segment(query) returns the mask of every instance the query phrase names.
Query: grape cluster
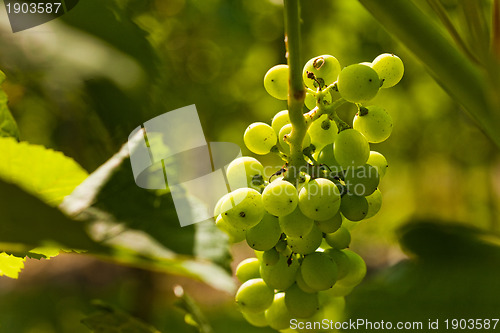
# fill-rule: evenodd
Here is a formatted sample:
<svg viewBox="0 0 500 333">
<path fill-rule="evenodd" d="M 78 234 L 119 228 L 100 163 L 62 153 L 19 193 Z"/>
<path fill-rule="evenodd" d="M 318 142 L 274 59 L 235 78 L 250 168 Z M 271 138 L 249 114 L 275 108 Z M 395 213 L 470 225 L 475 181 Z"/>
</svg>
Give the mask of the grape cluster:
<svg viewBox="0 0 500 333">
<path fill-rule="evenodd" d="M 303 163 L 299 172 L 291 173 L 289 161 L 291 150 L 289 139 L 295 131 L 287 110 L 280 111 L 273 118 L 271 124 L 257 122 L 249 125 L 244 134 L 244 143 L 250 151 L 259 155 L 274 153 L 279 155 L 286 163 L 268 179 L 264 178 L 264 166 L 254 157 L 240 157 L 231 162 L 226 171 L 227 179 L 232 191 L 221 198 L 215 208 L 216 225 L 228 235 L 230 242 L 246 241 L 256 254 L 256 258 L 248 258 L 237 265 L 236 276 L 243 283 L 235 295 L 236 302 L 247 321 L 258 327 L 270 326 L 277 330 L 285 330 L 290 327 L 290 320 L 338 319 L 343 310 L 344 298 L 366 275 L 366 265 L 362 258 L 348 248 L 351 240 L 350 229 L 355 222 L 372 217 L 380 210 L 382 197 L 378 186 L 387 169 L 387 161 L 383 155 L 370 149 L 369 143 L 378 143 L 387 139 L 392 132 L 392 118 L 383 107 L 361 105 L 374 97 L 380 89 L 392 87 L 401 80 L 404 70 L 402 60 L 393 54 L 382 54 L 370 63 L 353 64 L 342 69 L 337 59 L 330 55 L 318 56 L 308 61 L 302 71 L 306 91 L 304 121 L 307 131 L 302 141 Z M 269 95 L 285 101 L 288 96 L 288 65 L 277 65 L 268 71 L 264 79 L 264 86 Z M 350 126 L 337 115 L 336 108 L 346 102 L 357 104 L 358 110 Z"/>
</svg>

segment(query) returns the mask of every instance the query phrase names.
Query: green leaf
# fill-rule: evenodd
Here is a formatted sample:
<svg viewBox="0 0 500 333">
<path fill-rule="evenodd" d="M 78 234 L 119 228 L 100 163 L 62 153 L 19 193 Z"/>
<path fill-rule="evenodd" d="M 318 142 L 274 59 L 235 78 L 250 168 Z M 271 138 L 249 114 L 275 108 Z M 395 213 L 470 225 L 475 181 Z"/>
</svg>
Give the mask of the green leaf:
<svg viewBox="0 0 500 333">
<path fill-rule="evenodd" d="M 0 276 L 6 276 L 15 279 L 17 279 L 20 272 L 24 267 L 25 258 L 19 257 L 2 252 L 0 255 Z"/>
<path fill-rule="evenodd" d="M 0 226 L 0 243 L 7 243 L 24 244 L 28 249 L 40 246 L 57 246 L 63 248 L 86 249 L 101 249 L 101 247 L 90 238 L 86 230 L 88 224 L 81 222 L 72 220 L 55 207 L 51 207 L 36 197 L 22 190 L 17 186 L 0 180 L 0 200 L 2 207 L 0 214 L 1 221 Z"/>
<path fill-rule="evenodd" d="M 89 328 L 92 332 L 99 333 L 161 333 L 157 329 L 126 313 L 101 302 L 93 302 L 98 311 L 80 321 Z"/>
<path fill-rule="evenodd" d="M 495 101 L 493 97 L 498 95 L 497 90 L 487 85 L 486 75 L 496 76 L 498 71 L 489 69 L 485 71 L 468 60 L 464 54 L 458 51 L 442 33 L 436 23 L 425 14 L 410 0 L 359 0 L 362 5 L 383 25 L 388 32 L 400 40 L 410 51 L 414 53 L 427 68 L 436 80 L 446 91 L 453 98 L 459 103 L 463 105 L 478 125 L 495 144 L 500 148 L 500 115 L 495 105 Z"/>
<path fill-rule="evenodd" d="M 72 192 L 87 176 L 87 172 L 72 159 L 65 156 L 61 153 L 38 145 L 34 145 L 24 142 L 19 143 L 12 138 L 0 138 L 0 150 L 2 153 L 2 158 L 0 161 L 0 179 L 18 185 L 26 191 L 40 198 L 50 205 L 55 206 L 62 202 L 63 198 Z"/>
<path fill-rule="evenodd" d="M 19 131 L 16 123 L 7 105 L 8 101 L 6 93 L 0 88 L 0 137 L 12 137 L 19 141 Z M 0 70 L 0 84 L 5 80 L 5 74 Z"/>
</svg>

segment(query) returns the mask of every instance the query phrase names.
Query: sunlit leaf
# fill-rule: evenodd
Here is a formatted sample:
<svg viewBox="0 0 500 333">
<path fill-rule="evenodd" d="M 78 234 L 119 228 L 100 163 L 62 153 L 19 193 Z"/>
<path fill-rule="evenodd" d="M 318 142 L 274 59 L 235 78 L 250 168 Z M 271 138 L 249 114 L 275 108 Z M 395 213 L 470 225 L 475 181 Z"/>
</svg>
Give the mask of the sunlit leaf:
<svg viewBox="0 0 500 333">
<path fill-rule="evenodd" d="M 24 267 L 24 263 L 26 259 L 21 257 L 17 257 L 13 255 L 9 255 L 4 252 L 0 253 L 0 276 L 6 276 L 12 278 L 17 279 L 20 272 Z"/>
<path fill-rule="evenodd" d="M 12 183 L 16 184 L 28 192 L 38 197 L 50 205 L 55 206 L 62 202 L 63 198 L 72 192 L 87 176 L 87 172 L 72 159 L 59 152 L 54 151 L 38 145 L 34 145 L 24 142 L 18 143 L 14 138 L 0 138 L 0 150 L 2 153 L 2 158 L 0 161 L 0 179 Z"/>
</svg>

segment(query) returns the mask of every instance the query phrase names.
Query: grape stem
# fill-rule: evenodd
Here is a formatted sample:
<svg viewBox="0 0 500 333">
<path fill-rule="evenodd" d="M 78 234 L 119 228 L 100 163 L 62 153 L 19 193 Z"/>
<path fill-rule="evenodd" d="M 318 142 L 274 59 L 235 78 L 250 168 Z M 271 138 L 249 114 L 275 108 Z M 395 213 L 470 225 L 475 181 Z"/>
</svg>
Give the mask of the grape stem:
<svg viewBox="0 0 500 333">
<path fill-rule="evenodd" d="M 289 167 L 284 178 L 294 184 L 295 184 L 299 178 L 300 170 L 308 165 L 304 158 L 302 150 L 302 143 L 307 131 L 307 126 L 303 112 L 303 108 L 305 96 L 305 89 L 302 77 L 302 65 L 300 57 L 301 46 L 300 29 L 300 15 L 299 0 L 284 0 L 285 41 L 287 62 L 289 69 L 288 104 L 288 111 L 292 130 L 288 139 L 290 146 Z"/>
</svg>

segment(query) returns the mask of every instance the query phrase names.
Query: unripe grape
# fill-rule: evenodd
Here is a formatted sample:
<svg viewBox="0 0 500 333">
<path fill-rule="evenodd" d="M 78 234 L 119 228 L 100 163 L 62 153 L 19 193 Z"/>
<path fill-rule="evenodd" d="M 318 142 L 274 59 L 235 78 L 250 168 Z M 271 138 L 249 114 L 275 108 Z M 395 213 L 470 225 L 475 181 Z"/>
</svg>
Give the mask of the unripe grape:
<svg viewBox="0 0 500 333">
<path fill-rule="evenodd" d="M 393 54 L 389 54 L 385 53 L 380 55 L 376 57 L 372 63 L 372 67 L 377 73 L 379 77 L 383 83 L 381 88 L 387 88 L 395 86 L 402 78 L 404 73 L 404 65 L 400 58 Z"/>
<path fill-rule="evenodd" d="M 323 164 L 329 167 L 329 172 L 336 173 L 340 173 L 344 170 L 342 168 L 335 158 L 333 144 L 328 144 L 319 152 L 318 157 L 317 159 L 318 163 Z"/>
<path fill-rule="evenodd" d="M 238 157 L 229 164 L 226 170 L 227 179 L 231 189 L 235 190 L 233 189 L 248 187 L 257 189 L 259 185 L 256 178 L 262 178 L 264 171 L 262 164 L 256 159 L 252 157 Z"/>
<path fill-rule="evenodd" d="M 245 235 L 246 233 L 244 229 L 237 227 L 234 226 L 230 223 L 224 220 L 221 215 L 219 215 L 216 220 L 216 226 L 222 231 L 229 237 L 228 241 L 230 242 L 228 243 L 237 243 L 242 241 L 245 239 Z"/>
<path fill-rule="evenodd" d="M 354 288 L 354 286 L 345 286 L 339 283 L 336 283 L 332 288 L 324 292 L 327 293 L 329 297 L 342 297 L 346 296 L 352 292 Z"/>
<path fill-rule="evenodd" d="M 317 291 L 308 286 L 303 279 L 301 272 L 301 268 L 299 267 L 298 271 L 297 269 L 296 280 L 296 285 L 303 291 L 307 293 L 316 293 Z"/>
<path fill-rule="evenodd" d="M 290 182 L 282 180 L 275 180 L 265 188 L 262 194 L 262 201 L 265 209 L 271 214 L 279 217 L 287 215 L 291 213 L 296 209 L 298 202 L 298 195 L 297 190 Z"/>
<path fill-rule="evenodd" d="M 319 103 L 323 105 L 330 105 L 333 101 L 332 95 L 330 92 L 326 92 L 321 95 L 323 96 L 316 95 L 310 94 L 312 93 L 307 92 L 305 98 L 304 103 L 306 107 L 310 110 L 314 109 L 317 105 L 318 103 L 318 99 L 320 99 Z"/>
<path fill-rule="evenodd" d="M 366 274 L 366 265 L 363 259 L 356 253 L 352 251 L 348 250 L 342 250 L 347 256 L 349 260 L 349 264 L 346 276 L 337 282 L 343 286 L 352 287 L 358 285 L 362 281 Z"/>
<path fill-rule="evenodd" d="M 336 81 L 341 69 L 340 65 L 337 59 L 330 55 L 323 55 L 310 59 L 305 65 L 303 71 L 303 79 L 306 86 L 311 89 L 316 90 L 318 87 L 318 83 L 314 80 L 308 76 L 308 72 L 313 73 L 317 81 L 321 82 L 321 88 L 330 85 Z"/>
<path fill-rule="evenodd" d="M 278 293 L 274 295 L 274 300 L 271 305 L 265 312 L 265 316 L 269 326 L 276 330 L 280 331 L 285 329 L 290 328 L 290 321 L 292 318 L 292 316 L 288 310 L 285 303 L 285 293 Z"/>
<path fill-rule="evenodd" d="M 344 176 L 344 180 L 347 187 L 349 193 L 359 196 L 367 196 L 373 193 L 376 189 L 379 183 L 379 177 L 377 169 L 370 165 L 366 164 L 356 168 L 349 168 L 345 171 Z"/>
<path fill-rule="evenodd" d="M 342 218 L 340 212 L 337 212 L 332 218 L 322 221 L 315 221 L 316 225 L 321 232 L 326 233 L 332 233 L 338 230 L 341 226 L 342 222 Z"/>
<path fill-rule="evenodd" d="M 244 142 L 248 149 L 252 152 L 256 154 L 263 155 L 268 154 L 273 146 L 277 145 L 277 136 L 272 127 L 265 123 L 260 122 L 256 122 L 248 126 L 244 134 Z"/>
<path fill-rule="evenodd" d="M 279 143 L 283 149 L 286 153 L 290 153 L 290 146 L 285 140 L 285 136 L 289 136 L 292 130 L 292 125 L 290 124 L 286 124 L 288 125 L 283 126 L 279 133 L 278 139 Z M 302 143 L 302 147 L 303 149 L 311 145 L 311 141 L 310 137 L 308 133 L 306 133 Z"/>
<path fill-rule="evenodd" d="M 353 128 L 365 136 L 368 142 L 374 143 L 378 143 L 382 142 L 388 138 L 392 132 L 393 124 L 391 116 L 385 109 L 378 106 L 367 106 L 369 107 L 363 108 L 355 115 L 353 122 Z"/>
<path fill-rule="evenodd" d="M 295 282 L 295 278 L 296 272 L 299 266 L 298 262 L 294 257 L 289 266 L 288 261 L 289 258 L 282 255 L 281 254 L 277 263 L 273 265 L 266 265 L 261 262 L 260 273 L 262 277 L 268 286 L 274 289 L 281 290 L 286 290 Z"/>
<path fill-rule="evenodd" d="M 349 258 L 343 251 L 333 248 L 329 248 L 324 251 L 324 253 L 330 256 L 334 261 L 337 265 L 338 271 L 338 280 L 340 280 L 346 276 L 349 269 Z"/>
<path fill-rule="evenodd" d="M 370 151 L 370 154 L 368 159 L 366 163 L 375 167 L 377 170 L 381 179 L 383 178 L 386 172 L 386 170 L 388 166 L 386 158 L 380 153 L 375 151 Z"/>
<path fill-rule="evenodd" d="M 291 315 L 296 318 L 306 318 L 310 317 L 319 310 L 318 293 L 307 293 L 303 291 L 295 284 L 288 288 L 285 292 L 285 303 Z"/>
<path fill-rule="evenodd" d="M 368 209 L 367 214 L 365 218 L 369 218 L 375 216 L 378 212 L 380 209 L 382 205 L 382 194 L 378 188 L 374 193 L 366 197 L 365 197 L 368 203 Z"/>
<path fill-rule="evenodd" d="M 328 115 L 325 114 L 313 122 L 312 123 L 307 131 L 311 138 L 311 143 L 315 145 L 318 150 L 325 146 L 334 142 L 336 137 L 338 133 L 338 129 L 336 123 L 328 118 Z"/>
<path fill-rule="evenodd" d="M 276 264 L 279 260 L 280 258 L 280 254 L 275 248 L 271 248 L 263 253 L 262 258 L 262 263 L 267 266 Z"/>
<path fill-rule="evenodd" d="M 266 283 L 261 278 L 249 280 L 242 284 L 238 290 L 235 297 L 236 302 L 239 308 L 243 312 L 248 312 L 255 313 L 262 312 L 269 308 L 273 302 L 274 296 L 274 291 L 266 285 Z"/>
<path fill-rule="evenodd" d="M 238 189 L 230 193 L 226 200 L 225 199 L 221 206 L 221 212 L 222 218 L 236 228 L 247 229 L 257 225 L 262 219 L 265 213 L 265 211 L 260 193 L 253 189 L 247 188 L 241 188 L 243 189 Z"/>
<path fill-rule="evenodd" d="M 260 278 L 260 261 L 256 258 L 247 258 L 240 262 L 236 268 L 235 274 L 239 281 L 243 283 L 251 279 Z"/>
<path fill-rule="evenodd" d="M 358 167 L 363 165 L 367 162 L 370 152 L 369 143 L 363 135 L 354 129 L 346 129 L 339 133 L 335 140 L 334 147 L 334 155 L 337 162 L 345 169 L 349 167 Z"/>
<path fill-rule="evenodd" d="M 299 203 L 298 205 L 303 214 L 311 219 L 319 221 L 326 220 L 332 217 L 338 212 L 340 205 L 340 192 L 333 182 L 324 178 L 318 178 L 311 181 L 299 191 Z"/>
<path fill-rule="evenodd" d="M 273 97 L 280 100 L 287 100 L 288 96 L 288 91 L 289 71 L 287 65 L 277 65 L 269 69 L 264 78 L 264 86 L 267 92 Z"/>
<path fill-rule="evenodd" d="M 274 247 L 279 240 L 281 236 L 281 231 L 279 223 L 278 218 L 272 215 L 266 213 L 262 219 L 258 224 L 251 228 L 246 231 L 246 239 L 249 246 L 255 250 L 266 251 Z"/>
<path fill-rule="evenodd" d="M 364 197 L 358 196 L 350 194 L 347 194 L 342 197 L 340 208 L 342 215 L 346 218 L 351 221 L 359 221 L 367 217 L 368 211 L 368 200 Z"/>
<path fill-rule="evenodd" d="M 287 241 L 283 239 L 280 239 L 280 242 L 279 240 L 275 247 L 277 251 L 281 253 L 282 252 L 286 250 L 287 246 Z"/>
<path fill-rule="evenodd" d="M 304 281 L 308 286 L 317 291 L 326 290 L 332 287 L 337 280 L 338 274 L 338 269 L 336 264 L 330 256 L 321 252 L 316 252 L 304 257 L 301 267 L 301 273 Z"/>
<path fill-rule="evenodd" d="M 214 211 L 214 217 L 221 215 L 221 207 L 223 202 L 229 197 L 229 193 L 228 193 L 224 195 L 218 200 L 218 201 L 215 206 Z"/>
<path fill-rule="evenodd" d="M 322 233 L 314 224 L 308 234 L 302 236 L 296 237 L 288 237 L 287 240 L 289 246 L 291 250 L 295 253 L 306 255 L 314 252 L 321 244 L 323 237 Z"/>
<path fill-rule="evenodd" d="M 358 103 L 365 102 L 375 97 L 380 87 L 380 78 L 375 70 L 368 66 L 360 64 L 354 64 L 343 68 L 339 75 L 337 83 L 338 90 L 342 97 L 346 100 L 353 103 Z"/>
<path fill-rule="evenodd" d="M 242 312 L 243 316 L 247 321 L 247 322 L 256 327 L 264 327 L 268 326 L 268 324 L 265 315 L 265 311 L 256 313 L 246 312 Z"/>
<path fill-rule="evenodd" d="M 288 110 L 283 110 L 279 112 L 273 117 L 271 125 L 277 135 L 278 135 L 282 127 L 290 123 L 289 115 Z"/>
<path fill-rule="evenodd" d="M 339 249 L 337 250 L 343 249 L 348 247 L 351 241 L 351 235 L 348 229 L 344 227 L 340 227 L 336 232 L 327 234 L 325 235 L 325 239 L 328 244 L 329 245 L 334 249 Z"/>
<path fill-rule="evenodd" d="M 282 231 L 286 234 L 291 237 L 297 237 L 302 236 L 310 232 L 313 226 L 314 222 L 313 220 L 305 216 L 299 208 L 297 207 L 293 212 L 287 215 L 279 217 L 279 224 Z"/>
</svg>

